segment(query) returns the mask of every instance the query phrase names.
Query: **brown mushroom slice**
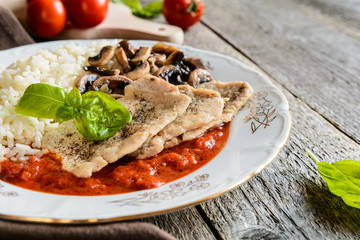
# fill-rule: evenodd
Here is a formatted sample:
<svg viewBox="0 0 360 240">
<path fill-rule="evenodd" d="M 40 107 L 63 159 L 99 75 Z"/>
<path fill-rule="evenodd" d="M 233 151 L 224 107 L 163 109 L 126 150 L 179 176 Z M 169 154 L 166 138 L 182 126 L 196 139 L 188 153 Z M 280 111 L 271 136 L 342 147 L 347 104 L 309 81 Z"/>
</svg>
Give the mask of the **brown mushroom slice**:
<svg viewBox="0 0 360 240">
<path fill-rule="evenodd" d="M 132 82 L 132 80 L 122 75 L 116 75 L 112 76 L 106 76 L 98 78 L 97 80 L 93 82 L 92 87 L 93 90 L 98 92 L 102 85 L 110 85 L 107 87 L 112 88 L 126 86 Z"/>
<path fill-rule="evenodd" d="M 99 88 L 100 93 L 101 92 L 103 92 L 108 94 L 112 92 L 111 91 L 108 84 L 105 84 L 103 85 Z"/>
<path fill-rule="evenodd" d="M 123 81 L 117 82 L 110 82 L 108 86 L 109 86 L 110 89 L 112 89 L 112 93 L 121 93 L 119 92 L 123 93 L 124 88 L 128 85 L 131 84 L 132 80 L 130 79 L 125 80 L 125 78 Z"/>
<path fill-rule="evenodd" d="M 136 52 L 135 48 L 134 48 L 128 40 L 122 40 L 122 42 L 121 40 L 119 44 L 120 46 L 121 47 L 122 47 L 126 54 L 128 58 L 133 58 Z"/>
<path fill-rule="evenodd" d="M 210 73 L 207 71 L 203 69 L 196 69 L 191 72 L 191 73 L 188 80 L 189 85 L 193 86 L 195 88 L 200 84 L 208 82 L 214 81 Z"/>
<path fill-rule="evenodd" d="M 153 56 L 154 56 L 156 60 L 155 63 L 156 66 L 161 67 L 163 66 L 166 60 L 166 55 L 164 54 L 157 54 L 155 52 Z"/>
<path fill-rule="evenodd" d="M 148 56 L 149 57 L 151 53 L 151 48 L 149 47 L 140 47 L 138 51 L 136 53 L 134 57 L 134 58 L 130 59 L 131 63 L 136 64 L 142 61 L 147 60 Z"/>
<path fill-rule="evenodd" d="M 106 64 L 113 58 L 114 54 L 114 47 L 107 45 L 109 46 L 104 46 L 101 50 L 99 54 L 93 57 L 89 57 L 88 60 L 89 64 L 95 66 L 102 66 Z"/>
<path fill-rule="evenodd" d="M 113 88 L 110 90 L 112 90 L 111 94 L 114 95 L 124 95 L 125 87 L 131 83 L 127 83 L 129 84 L 124 84 L 120 86 L 115 87 L 117 88 Z M 114 97 L 116 96 L 112 96 L 115 98 L 118 98 L 118 96 Z"/>
<path fill-rule="evenodd" d="M 166 44 L 167 43 L 160 42 L 156 43 L 152 48 L 152 51 L 158 53 L 166 53 L 164 54 L 169 55 L 173 52 L 178 50 L 175 46 Z"/>
<path fill-rule="evenodd" d="M 187 66 L 192 70 L 197 69 L 206 69 L 206 68 L 203 63 L 201 59 L 199 58 L 191 57 L 187 57 L 183 59 L 183 63 Z"/>
<path fill-rule="evenodd" d="M 129 64 L 127 54 L 126 56 L 125 50 L 121 47 L 117 47 L 115 51 L 115 56 L 117 60 L 122 68 L 123 72 L 126 73 L 131 71 L 131 68 Z"/>
<path fill-rule="evenodd" d="M 155 74 L 155 72 L 159 69 L 157 65 L 156 64 L 156 57 L 154 56 L 150 56 L 147 61 L 149 62 L 150 66 L 150 72 L 151 74 Z"/>
<path fill-rule="evenodd" d="M 165 65 L 173 65 L 177 66 L 180 65 L 181 60 L 184 58 L 184 53 L 182 51 L 176 50 L 178 51 L 175 51 L 169 55 L 164 64 Z"/>
<path fill-rule="evenodd" d="M 157 72 L 155 72 L 155 76 L 159 77 L 172 84 L 177 85 L 183 84 L 183 82 L 181 78 L 181 73 L 180 69 L 173 65 L 167 65 L 160 68 L 159 68 Z"/>
<path fill-rule="evenodd" d="M 115 93 L 113 94 L 114 93 L 110 94 L 109 95 L 109 96 L 114 98 L 117 99 L 125 97 L 124 96 L 123 94 L 119 94 Z"/>
<path fill-rule="evenodd" d="M 87 85 L 90 85 L 99 78 L 98 75 L 92 74 L 82 74 L 84 75 L 79 75 L 77 78 L 75 86 L 79 89 L 80 93 L 82 94 L 86 91 Z"/>
<path fill-rule="evenodd" d="M 120 74 L 120 70 L 118 69 L 109 69 L 103 68 L 96 66 L 85 66 L 82 68 L 86 71 L 89 71 L 93 73 L 99 74 L 101 76 L 107 76 L 118 75 Z"/>
<path fill-rule="evenodd" d="M 150 65 L 148 61 L 143 61 L 142 63 L 137 66 L 134 70 L 125 74 L 125 76 L 133 80 L 136 80 L 146 75 L 150 72 Z"/>
</svg>

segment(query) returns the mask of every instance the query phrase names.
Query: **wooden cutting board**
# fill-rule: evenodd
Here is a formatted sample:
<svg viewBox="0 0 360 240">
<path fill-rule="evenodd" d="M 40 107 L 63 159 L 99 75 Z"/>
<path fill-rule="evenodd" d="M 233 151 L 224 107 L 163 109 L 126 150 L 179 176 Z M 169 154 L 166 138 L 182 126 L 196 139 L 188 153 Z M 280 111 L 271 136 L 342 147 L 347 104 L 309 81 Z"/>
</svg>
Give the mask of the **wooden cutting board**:
<svg viewBox="0 0 360 240">
<path fill-rule="evenodd" d="M 67 28 L 58 36 L 50 40 L 69 39 L 93 39 L 112 38 L 135 39 L 143 39 L 163 41 L 171 42 L 181 44 L 183 44 L 184 34 L 181 28 L 166 24 L 157 23 L 139 18 L 132 15 L 131 11 L 127 6 L 120 4 L 116 4 L 110 3 L 108 13 L 104 21 L 99 25 L 93 28 L 85 29 Z M 0 0 L 0 5 L 11 9 L 26 29 L 27 28 L 25 18 L 26 20 L 26 0 Z"/>
</svg>

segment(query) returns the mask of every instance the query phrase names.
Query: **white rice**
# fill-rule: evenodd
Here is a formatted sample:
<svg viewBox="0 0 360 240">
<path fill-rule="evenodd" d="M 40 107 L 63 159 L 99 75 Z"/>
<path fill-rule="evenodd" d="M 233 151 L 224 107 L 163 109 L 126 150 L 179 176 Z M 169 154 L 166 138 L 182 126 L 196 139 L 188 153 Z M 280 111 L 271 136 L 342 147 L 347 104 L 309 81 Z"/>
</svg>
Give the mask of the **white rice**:
<svg viewBox="0 0 360 240">
<path fill-rule="evenodd" d="M 39 156 L 47 150 L 41 150 L 41 142 L 42 138 L 48 129 L 57 127 L 59 123 L 54 123 L 49 119 L 39 119 L 16 114 L 14 108 L 27 87 L 31 84 L 36 83 L 45 83 L 61 87 L 69 91 L 74 87 L 76 77 L 80 74 L 84 74 L 83 66 L 87 65 L 87 57 L 96 55 L 103 46 L 110 43 L 106 41 L 88 46 L 83 46 L 72 44 L 61 46 L 53 51 L 45 50 L 40 50 L 37 54 L 25 59 L 20 59 L 6 68 L 0 66 L 0 160 L 9 159 L 15 161 L 28 160 L 30 156 L 34 155 Z"/>
</svg>

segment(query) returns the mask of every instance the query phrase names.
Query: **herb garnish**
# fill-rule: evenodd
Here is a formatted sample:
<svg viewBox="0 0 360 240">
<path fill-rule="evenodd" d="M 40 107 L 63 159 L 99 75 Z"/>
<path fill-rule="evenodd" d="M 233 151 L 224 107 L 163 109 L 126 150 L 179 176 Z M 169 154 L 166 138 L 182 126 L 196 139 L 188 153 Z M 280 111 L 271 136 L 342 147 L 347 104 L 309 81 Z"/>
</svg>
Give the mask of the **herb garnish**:
<svg viewBox="0 0 360 240">
<path fill-rule="evenodd" d="M 311 151 L 307 150 L 306 151 L 309 155 L 317 164 L 320 175 L 324 178 L 327 183 L 329 190 L 334 194 L 342 198 L 345 203 L 349 206 L 357 208 L 360 208 L 360 162 L 353 160 L 344 160 L 336 162 L 330 164 L 326 162 L 320 162 Z"/>
<path fill-rule="evenodd" d="M 16 113 L 32 117 L 52 119 L 56 122 L 60 122 L 75 119 L 77 130 L 87 139 L 97 141 L 106 139 L 112 136 L 125 125 L 132 120 L 131 114 L 123 105 L 111 97 L 104 93 L 96 91 L 91 91 L 81 95 L 77 88 L 73 88 L 69 93 L 64 89 L 46 84 L 40 83 L 29 85 L 15 108 Z"/>
<path fill-rule="evenodd" d="M 163 1 L 155 1 L 150 3 L 143 6 L 139 0 L 112 0 L 112 2 L 117 3 L 119 3 L 127 5 L 131 10 L 133 15 L 144 18 L 151 18 L 156 16 L 162 13 Z"/>
</svg>

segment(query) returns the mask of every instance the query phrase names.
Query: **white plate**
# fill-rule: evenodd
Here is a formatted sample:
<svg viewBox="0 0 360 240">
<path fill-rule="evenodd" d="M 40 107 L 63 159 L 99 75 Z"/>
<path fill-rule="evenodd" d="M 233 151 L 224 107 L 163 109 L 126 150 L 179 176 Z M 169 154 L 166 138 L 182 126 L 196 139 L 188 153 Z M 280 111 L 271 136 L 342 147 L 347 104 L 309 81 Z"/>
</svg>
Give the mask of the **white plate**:
<svg viewBox="0 0 360 240">
<path fill-rule="evenodd" d="M 191 205 L 217 196 L 238 186 L 254 176 L 268 165 L 276 156 L 287 140 L 290 131 L 291 121 L 288 103 L 283 93 L 262 74 L 251 69 L 235 59 L 216 53 L 183 46 L 178 46 L 187 56 L 198 57 L 203 60 L 216 80 L 225 82 L 232 81 L 247 81 L 254 87 L 257 105 L 254 116 L 245 121 L 253 106 L 251 102 L 242 110 L 238 114 L 231 124 L 228 142 L 220 154 L 205 166 L 189 175 L 158 188 L 123 194 L 106 196 L 67 196 L 37 192 L 20 188 L 7 183 L 0 181 L 0 217 L 31 221 L 71 223 L 110 221 L 127 219 L 146 216 L 161 213 Z M 18 47 L 0 52 L 0 64 L 7 66 L 18 58 L 33 55 L 40 49 L 54 49 L 70 41 L 56 41 Z M 148 41 L 131 41 L 136 46 L 152 46 L 156 42 Z M 94 40 L 76 40 L 80 44 L 90 44 Z"/>
</svg>

